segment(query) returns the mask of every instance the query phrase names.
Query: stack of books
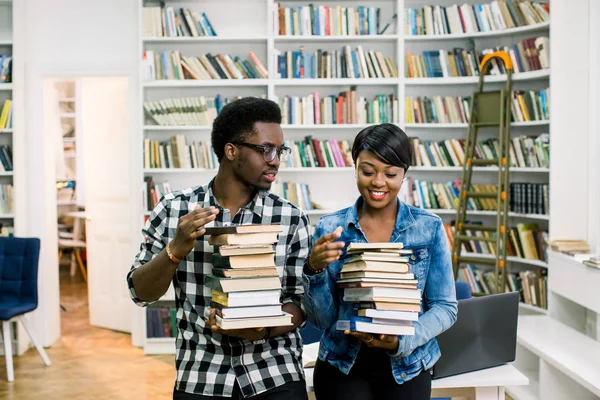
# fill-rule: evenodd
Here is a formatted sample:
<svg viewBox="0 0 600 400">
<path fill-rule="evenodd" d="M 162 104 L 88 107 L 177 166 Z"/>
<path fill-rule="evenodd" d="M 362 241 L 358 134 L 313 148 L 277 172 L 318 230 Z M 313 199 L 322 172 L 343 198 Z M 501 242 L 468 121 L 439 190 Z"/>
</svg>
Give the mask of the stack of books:
<svg viewBox="0 0 600 400">
<path fill-rule="evenodd" d="M 275 253 L 272 245 L 278 241 L 278 235 L 281 230 L 278 224 L 268 225 L 253 224 L 249 225 L 206 227 L 206 235 L 209 235 L 208 244 L 216 247 L 212 257 L 212 274 L 206 276 L 204 285 L 212 290 L 211 308 L 216 309 L 216 321 L 218 326 L 225 330 L 291 325 L 291 314 L 283 312 L 280 301 L 281 283 L 275 264 Z"/>
<path fill-rule="evenodd" d="M 336 329 L 376 334 L 397 335 L 415 335 L 413 321 L 417 321 L 421 305 L 421 293 L 417 286 L 418 282 L 409 270 L 408 256 L 412 251 L 403 249 L 403 243 L 350 243 L 348 250 L 349 258 L 344 262 L 337 285 L 343 292 L 343 301 L 353 303 L 354 314 L 347 320 L 338 320 Z"/>
</svg>

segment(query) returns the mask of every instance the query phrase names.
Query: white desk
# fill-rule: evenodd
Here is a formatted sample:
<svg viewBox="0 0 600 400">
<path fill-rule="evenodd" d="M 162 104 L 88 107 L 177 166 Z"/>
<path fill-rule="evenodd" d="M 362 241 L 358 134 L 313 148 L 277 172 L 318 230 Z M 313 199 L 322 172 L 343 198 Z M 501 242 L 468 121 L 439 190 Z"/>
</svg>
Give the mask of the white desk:
<svg viewBox="0 0 600 400">
<path fill-rule="evenodd" d="M 529 379 L 510 364 L 501 366 L 434 380 L 432 382 L 432 397 L 474 396 L 474 400 L 505 400 L 505 386 L 520 386 L 529 384 Z M 305 363 L 316 359 L 318 348 L 318 343 L 304 345 L 304 354 L 303 358 Z M 305 368 L 306 382 L 308 392 L 313 392 L 313 376 L 314 368 Z"/>
</svg>

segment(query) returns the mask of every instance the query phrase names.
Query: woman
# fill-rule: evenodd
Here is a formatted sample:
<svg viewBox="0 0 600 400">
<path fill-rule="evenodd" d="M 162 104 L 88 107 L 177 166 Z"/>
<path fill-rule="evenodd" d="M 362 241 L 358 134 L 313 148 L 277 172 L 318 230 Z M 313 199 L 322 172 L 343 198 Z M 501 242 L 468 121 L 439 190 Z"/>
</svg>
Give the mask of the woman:
<svg viewBox="0 0 600 400">
<path fill-rule="evenodd" d="M 441 219 L 430 212 L 404 204 L 397 198 L 410 164 L 412 147 L 406 134 L 394 124 L 383 124 L 365 128 L 355 138 L 352 150 L 357 186 L 360 196 L 353 206 L 324 216 L 316 226 L 313 239 L 314 244 L 303 274 L 305 287 L 304 305 L 310 322 L 323 332 L 314 374 L 315 395 L 319 399 L 404 399 L 417 400 L 430 398 L 431 388 L 430 369 L 441 356 L 435 337 L 453 325 L 457 315 L 457 304 L 449 248 Z M 352 303 L 342 302 L 342 291 L 335 288 L 343 263 L 348 256 L 345 250 L 350 242 L 400 242 L 413 251 L 409 259 L 410 271 L 414 274 L 423 298 L 414 336 L 392 336 L 336 330 L 336 321 L 353 316 Z"/>
</svg>

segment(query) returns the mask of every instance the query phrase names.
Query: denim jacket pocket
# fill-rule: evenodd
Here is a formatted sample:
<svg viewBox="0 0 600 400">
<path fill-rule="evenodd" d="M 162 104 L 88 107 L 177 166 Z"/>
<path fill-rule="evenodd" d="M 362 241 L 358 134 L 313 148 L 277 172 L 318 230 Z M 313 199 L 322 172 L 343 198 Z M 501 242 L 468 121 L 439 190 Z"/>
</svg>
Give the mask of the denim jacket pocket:
<svg viewBox="0 0 600 400">
<path fill-rule="evenodd" d="M 424 247 L 419 247 L 410 249 L 413 253 L 409 257 L 409 265 L 410 271 L 418 281 L 418 287 L 422 290 L 424 285 L 427 266 L 428 265 L 429 253 L 428 248 Z"/>
</svg>

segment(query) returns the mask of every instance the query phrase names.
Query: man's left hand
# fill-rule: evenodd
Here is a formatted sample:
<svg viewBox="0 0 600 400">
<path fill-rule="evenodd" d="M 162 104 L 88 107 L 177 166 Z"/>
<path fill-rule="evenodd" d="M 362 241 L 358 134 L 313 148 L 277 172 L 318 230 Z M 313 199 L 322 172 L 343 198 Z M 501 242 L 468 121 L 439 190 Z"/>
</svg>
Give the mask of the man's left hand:
<svg viewBox="0 0 600 400">
<path fill-rule="evenodd" d="M 211 308 L 209 318 L 206 322 L 213 332 L 229 336 L 236 337 L 251 341 L 259 340 L 264 338 L 266 334 L 265 327 L 255 328 L 224 330 L 217 325 L 216 320 L 216 311 Z"/>
<path fill-rule="evenodd" d="M 343 333 L 356 337 L 361 340 L 365 343 L 370 347 L 381 348 L 394 351 L 398 349 L 398 337 L 394 335 L 374 334 L 358 332 L 347 330 Z"/>
</svg>

